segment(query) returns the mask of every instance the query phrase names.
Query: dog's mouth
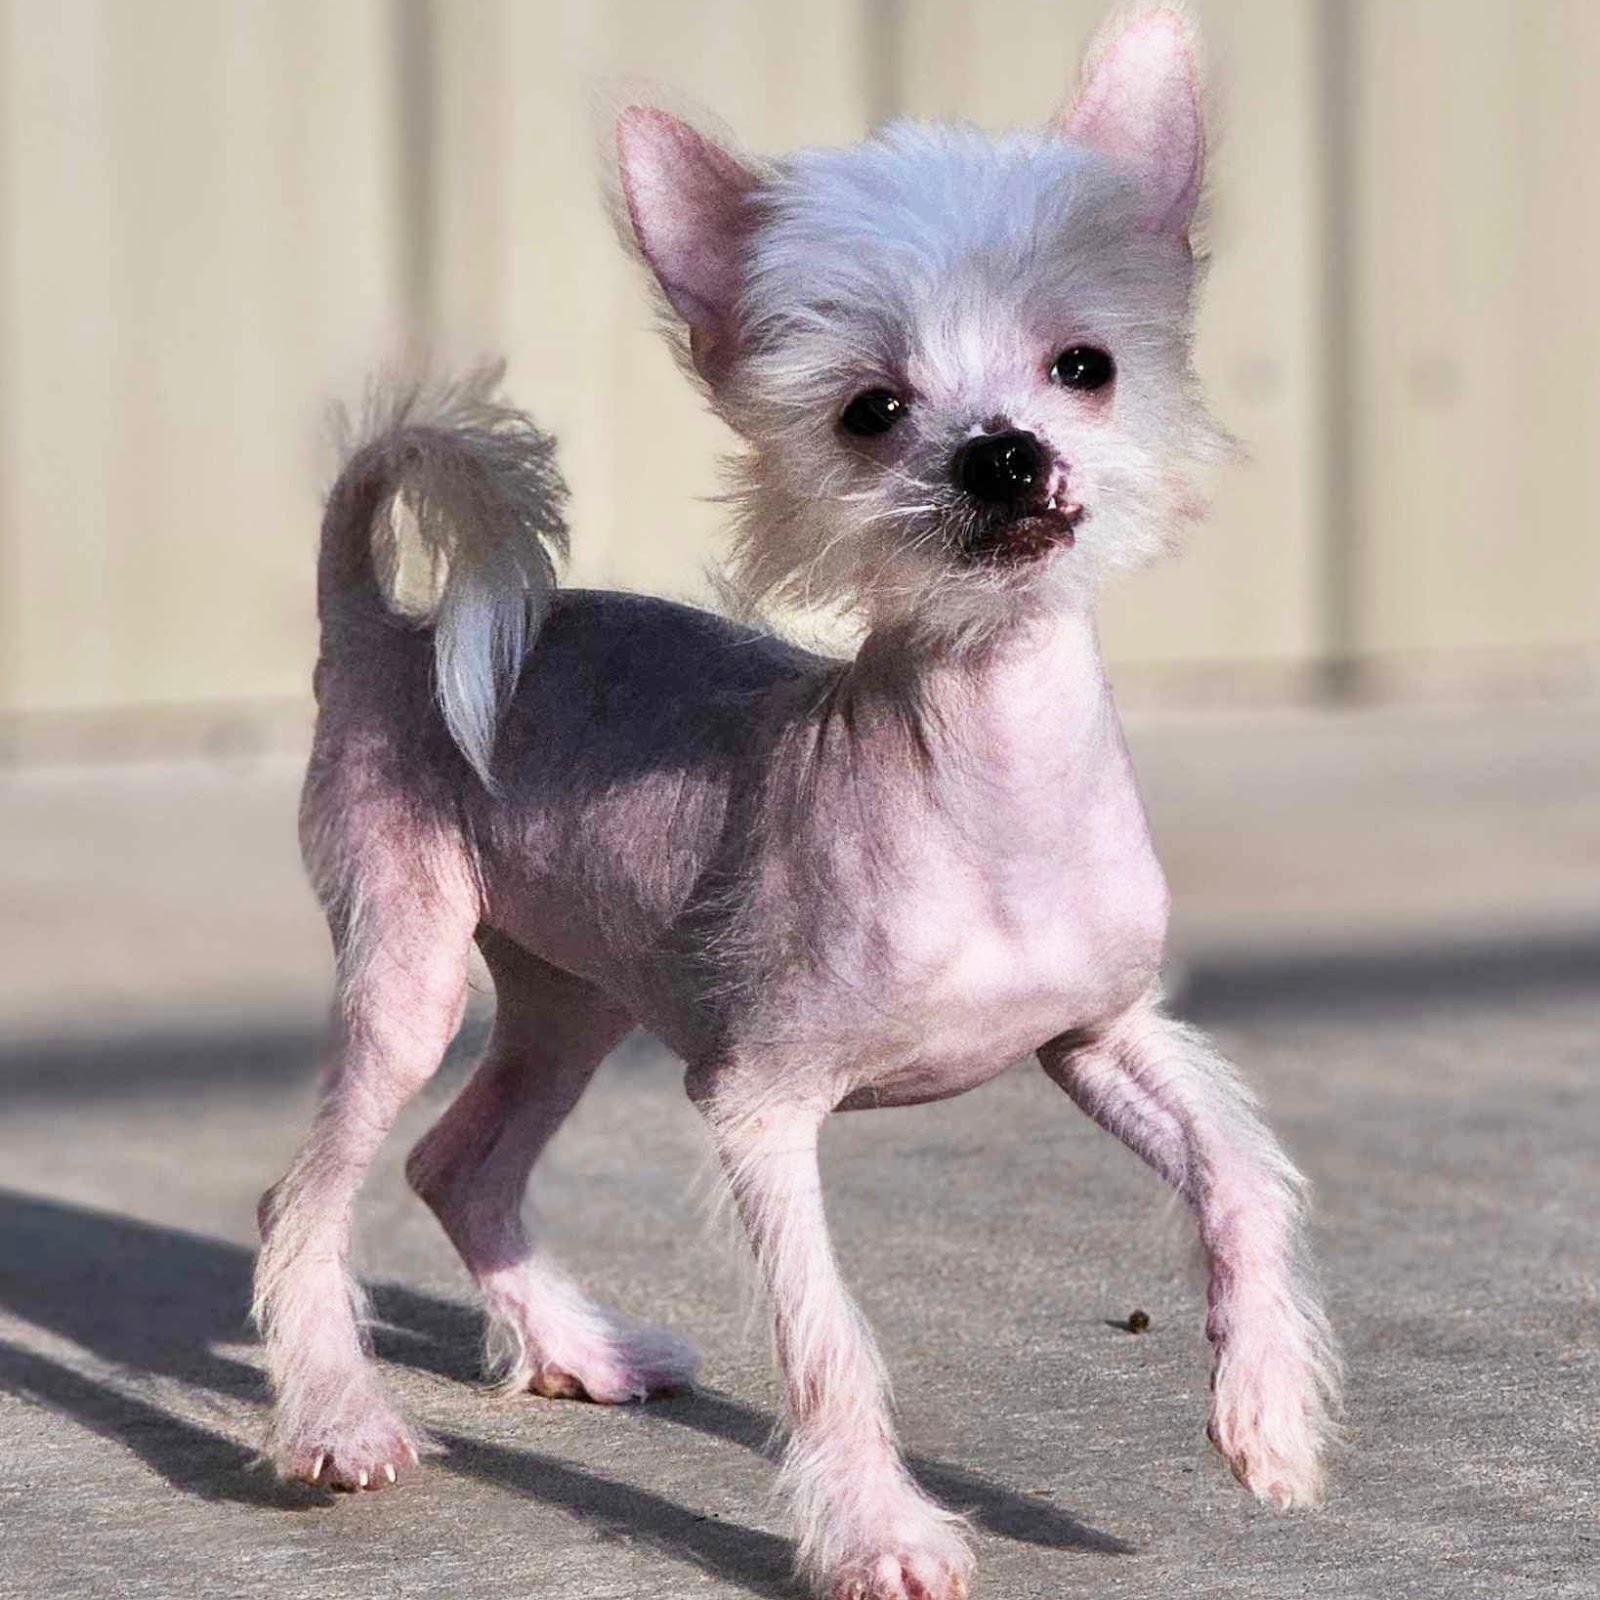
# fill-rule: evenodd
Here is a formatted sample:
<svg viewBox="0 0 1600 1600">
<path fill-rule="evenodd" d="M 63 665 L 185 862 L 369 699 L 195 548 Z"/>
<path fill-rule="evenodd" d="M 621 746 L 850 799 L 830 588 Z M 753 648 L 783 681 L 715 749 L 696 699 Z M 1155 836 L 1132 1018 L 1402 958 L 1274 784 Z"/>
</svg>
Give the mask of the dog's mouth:
<svg viewBox="0 0 1600 1600">
<path fill-rule="evenodd" d="M 1022 508 L 1004 517 L 987 523 L 974 531 L 964 543 L 963 553 L 971 560 L 987 565 L 1020 566 L 1041 560 L 1059 549 L 1072 547 L 1076 539 L 1076 530 L 1088 514 L 1080 502 L 1053 498 L 1044 505 Z"/>
</svg>

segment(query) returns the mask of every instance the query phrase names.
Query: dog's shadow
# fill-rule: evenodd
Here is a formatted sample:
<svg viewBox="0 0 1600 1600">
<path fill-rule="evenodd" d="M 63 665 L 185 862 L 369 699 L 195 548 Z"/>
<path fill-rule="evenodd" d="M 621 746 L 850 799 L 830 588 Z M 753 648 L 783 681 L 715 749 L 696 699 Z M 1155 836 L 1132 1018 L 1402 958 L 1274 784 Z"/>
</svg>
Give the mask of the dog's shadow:
<svg viewBox="0 0 1600 1600">
<path fill-rule="evenodd" d="M 236 1244 L 41 1197 L 0 1189 L 0 1309 L 71 1342 L 127 1379 L 111 1384 L 20 1344 L 0 1339 L 0 1383 L 126 1447 L 175 1488 L 198 1497 L 303 1512 L 327 1501 L 327 1493 L 278 1482 L 249 1446 L 162 1404 L 174 1383 L 264 1411 L 269 1395 L 260 1369 L 217 1351 L 252 1338 L 242 1314 L 250 1292 L 251 1253 Z M 698 1514 L 674 1501 L 531 1450 L 490 1444 L 453 1430 L 434 1430 L 444 1468 L 540 1501 L 615 1534 L 650 1545 L 756 1594 L 791 1595 L 789 1546 L 774 1535 Z M 912 1456 L 912 1470 L 932 1495 L 965 1511 L 977 1526 L 1004 1537 L 1048 1548 L 1114 1554 L 1133 1548 L 1040 1498 L 1021 1494 L 956 1465 Z M 467 1306 L 388 1283 L 372 1289 L 379 1357 L 453 1379 L 476 1382 L 479 1317 Z M 730 1395 L 700 1389 L 647 1407 L 648 1425 L 685 1428 L 756 1452 L 767 1449 L 773 1418 Z"/>
</svg>

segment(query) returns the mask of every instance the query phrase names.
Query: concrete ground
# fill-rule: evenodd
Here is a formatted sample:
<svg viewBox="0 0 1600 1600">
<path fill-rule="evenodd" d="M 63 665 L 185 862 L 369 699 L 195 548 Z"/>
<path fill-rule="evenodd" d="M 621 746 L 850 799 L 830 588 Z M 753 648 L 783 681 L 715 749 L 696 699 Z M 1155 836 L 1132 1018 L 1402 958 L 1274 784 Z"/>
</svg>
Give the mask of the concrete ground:
<svg viewBox="0 0 1600 1600">
<path fill-rule="evenodd" d="M 1088 1124 L 1036 1070 L 941 1106 L 836 1120 L 824 1152 L 839 1251 L 895 1372 L 903 1434 L 922 1480 L 971 1516 L 988 1596 L 1573 1598 L 1600 1594 L 1600 710 L 1571 708 L 1139 721 L 1132 736 L 1177 897 L 1178 1002 L 1245 1064 L 1318 1189 L 1317 1242 L 1349 1365 L 1350 1435 L 1325 1513 L 1281 1519 L 1250 1504 L 1204 1444 L 1205 1347 L 1186 1226 L 1139 1163 Z M 398 1175 L 402 1151 L 458 1083 L 468 1044 L 404 1121 L 364 1195 L 358 1231 L 382 1360 L 442 1453 L 398 1493 L 336 1498 L 279 1486 L 252 1461 L 266 1396 L 245 1316 L 255 1195 L 282 1167 L 303 1125 L 326 977 L 323 941 L 294 865 L 292 766 L 268 760 L 209 766 L 28 770 L 0 779 L 0 1595 L 24 1597 L 582 1597 L 789 1595 L 788 1551 L 765 1499 L 775 1388 L 735 1242 L 704 1218 L 705 1145 L 668 1059 L 641 1038 L 611 1061 L 540 1169 L 533 1202 L 563 1257 L 605 1298 L 694 1333 L 706 1354 L 698 1393 L 630 1410 L 491 1396 L 474 1387 L 476 1325 L 465 1275 Z"/>
</svg>

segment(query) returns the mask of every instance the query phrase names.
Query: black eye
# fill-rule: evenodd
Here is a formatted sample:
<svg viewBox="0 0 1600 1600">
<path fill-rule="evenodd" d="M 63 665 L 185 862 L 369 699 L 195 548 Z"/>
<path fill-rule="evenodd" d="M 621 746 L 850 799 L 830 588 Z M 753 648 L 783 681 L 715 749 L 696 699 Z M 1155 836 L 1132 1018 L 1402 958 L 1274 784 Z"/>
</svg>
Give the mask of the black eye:
<svg viewBox="0 0 1600 1600">
<path fill-rule="evenodd" d="M 871 390 L 856 396 L 845 409 L 840 420 L 842 428 L 850 434 L 863 437 L 878 436 L 887 433 L 906 412 L 906 403 L 888 390 Z"/>
<path fill-rule="evenodd" d="M 1051 368 L 1050 375 L 1053 381 L 1066 388 L 1090 393 L 1103 388 L 1115 377 L 1115 365 L 1109 353 L 1092 346 L 1073 346 L 1061 353 Z"/>
</svg>

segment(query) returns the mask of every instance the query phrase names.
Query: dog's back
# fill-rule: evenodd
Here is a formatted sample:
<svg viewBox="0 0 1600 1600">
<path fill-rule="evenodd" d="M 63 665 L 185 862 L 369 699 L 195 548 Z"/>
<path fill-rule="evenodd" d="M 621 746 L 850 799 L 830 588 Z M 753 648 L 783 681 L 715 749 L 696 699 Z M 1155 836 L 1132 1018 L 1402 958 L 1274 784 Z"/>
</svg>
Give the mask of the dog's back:
<svg viewBox="0 0 1600 1600">
<path fill-rule="evenodd" d="M 397 389 L 375 406 L 327 500 L 319 568 L 318 726 L 300 817 L 304 852 L 313 883 L 336 928 L 353 923 L 381 882 L 406 872 L 430 896 L 437 877 L 476 884 L 482 926 L 509 931 L 561 967 L 618 985 L 636 1007 L 667 981 L 637 958 L 649 948 L 669 959 L 675 928 L 695 913 L 734 811 L 748 824 L 775 746 L 804 721 L 840 665 L 714 614 L 653 596 L 556 588 L 553 565 L 566 546 L 553 444 L 525 415 L 498 402 L 491 372 L 454 387 Z"/>
</svg>

